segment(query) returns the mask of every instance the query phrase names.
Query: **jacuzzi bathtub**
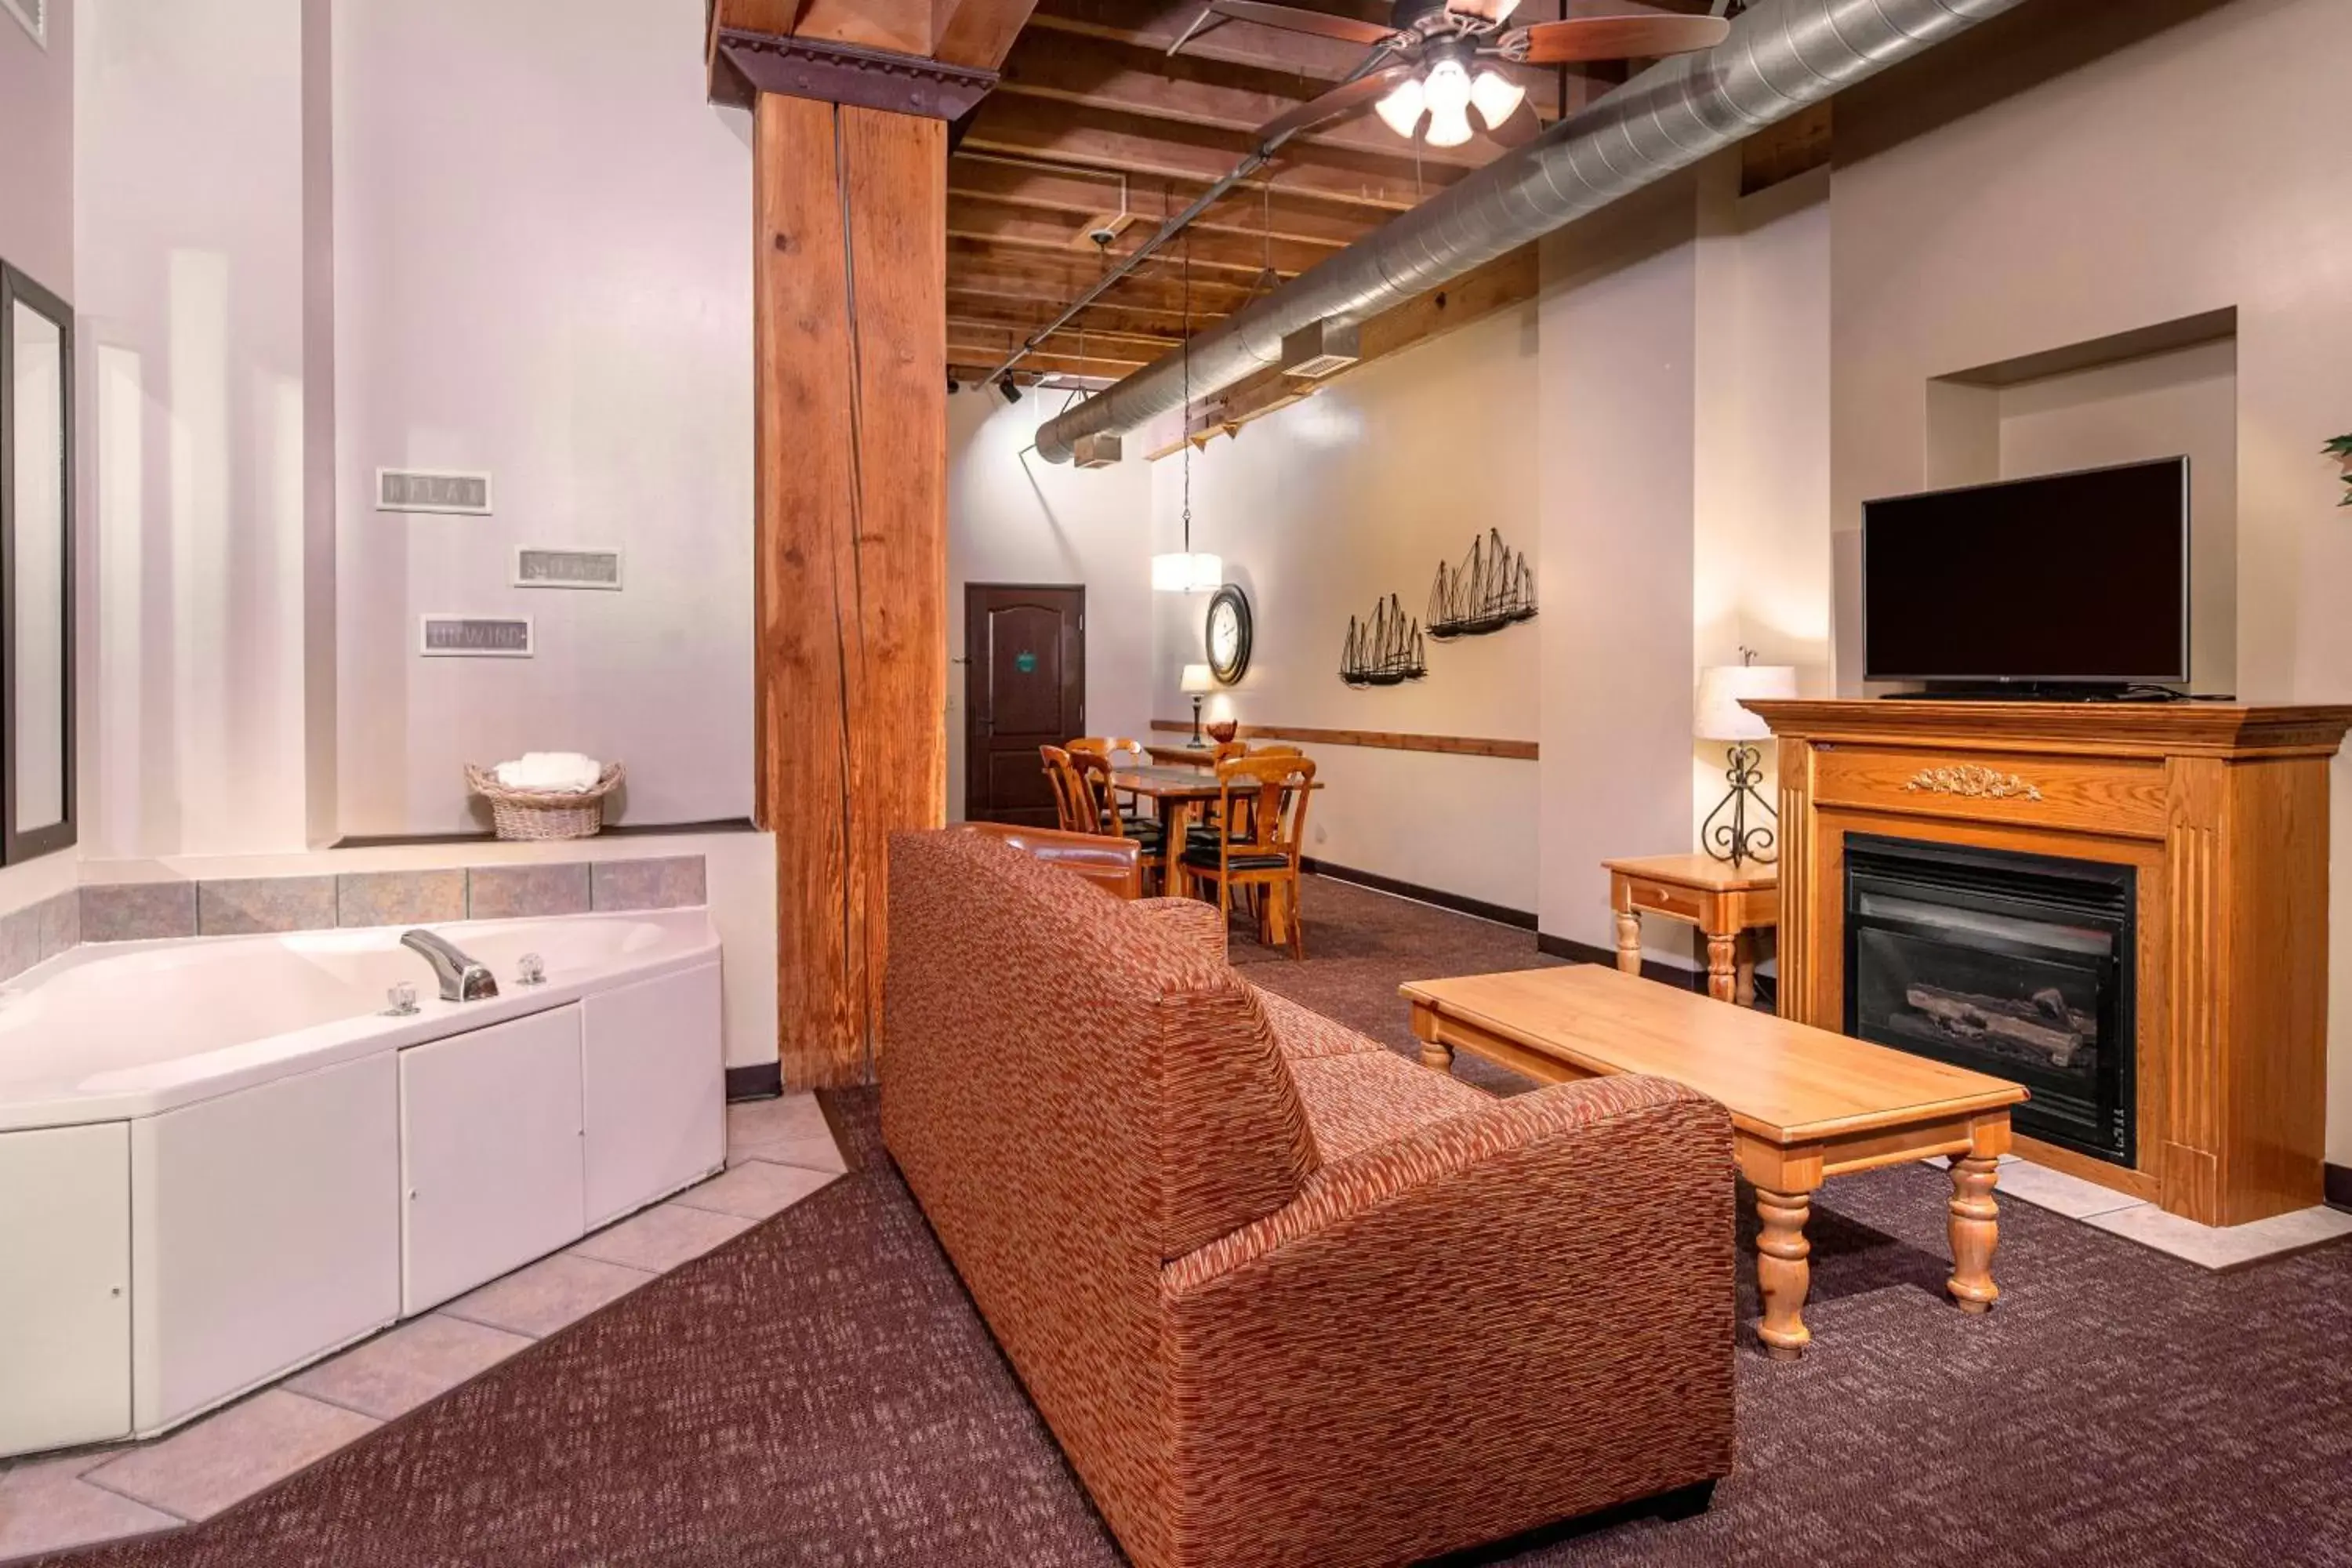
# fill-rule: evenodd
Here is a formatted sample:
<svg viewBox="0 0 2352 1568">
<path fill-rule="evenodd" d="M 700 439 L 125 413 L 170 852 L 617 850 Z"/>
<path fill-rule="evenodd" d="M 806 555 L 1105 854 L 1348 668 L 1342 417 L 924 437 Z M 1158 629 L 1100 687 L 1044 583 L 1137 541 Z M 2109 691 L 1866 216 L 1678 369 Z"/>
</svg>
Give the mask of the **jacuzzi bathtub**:
<svg viewBox="0 0 2352 1568">
<path fill-rule="evenodd" d="M 389 928 L 79 947 L 21 975 L 0 997 L 0 1455 L 157 1432 L 562 1246 L 723 1165 L 723 1078 L 717 938 L 701 910 L 433 926 L 498 976 L 501 995 L 472 1004 L 438 1001 L 431 969 Z M 388 987 L 404 980 L 417 988 L 415 1015 L 383 1016 Z M 544 959 L 544 984 L 516 983 L 526 952 Z"/>
</svg>

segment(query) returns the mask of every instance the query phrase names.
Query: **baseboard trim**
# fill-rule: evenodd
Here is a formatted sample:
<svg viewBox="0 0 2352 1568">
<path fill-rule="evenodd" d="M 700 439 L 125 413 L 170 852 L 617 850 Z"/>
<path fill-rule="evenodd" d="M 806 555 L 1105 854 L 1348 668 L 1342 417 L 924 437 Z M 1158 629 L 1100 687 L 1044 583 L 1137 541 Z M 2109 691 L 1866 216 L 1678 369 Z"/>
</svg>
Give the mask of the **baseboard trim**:
<svg viewBox="0 0 2352 1568">
<path fill-rule="evenodd" d="M 1547 933 L 1538 933 L 1538 950 L 1545 954 L 1581 963 L 1615 966 L 1615 950 Z M 1707 988 L 1705 971 L 1685 968 L 1645 958 L 1641 968 L 1643 978 L 1703 993 Z"/>
<path fill-rule="evenodd" d="M 2324 1199 L 2329 1205 L 2352 1212 L 2352 1166 L 2327 1163 L 2324 1167 Z"/>
<path fill-rule="evenodd" d="M 1530 931 L 1538 929 L 1537 914 L 1426 887 L 1379 874 L 1341 866 L 1313 858 L 1302 857 L 1300 864 L 1304 872 L 1354 884 L 1507 926 Z"/>
<path fill-rule="evenodd" d="M 771 1062 L 740 1067 L 731 1067 L 725 1069 L 725 1093 L 729 1102 L 780 1097 L 783 1093 L 780 1062 Z"/>
</svg>

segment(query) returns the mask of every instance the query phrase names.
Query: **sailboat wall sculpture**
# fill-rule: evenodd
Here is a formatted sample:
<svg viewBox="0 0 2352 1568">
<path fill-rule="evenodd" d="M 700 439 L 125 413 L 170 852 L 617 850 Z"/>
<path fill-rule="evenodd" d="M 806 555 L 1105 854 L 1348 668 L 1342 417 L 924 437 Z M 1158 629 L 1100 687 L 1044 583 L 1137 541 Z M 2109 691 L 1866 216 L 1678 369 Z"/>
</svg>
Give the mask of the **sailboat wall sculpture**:
<svg viewBox="0 0 2352 1568">
<path fill-rule="evenodd" d="M 1498 531 L 1491 529 L 1485 540 L 1477 541 L 1458 567 L 1439 563 L 1428 609 L 1428 636 L 1440 639 L 1492 634 L 1537 615 L 1536 592 L 1531 565 L 1523 554 L 1506 548 Z"/>
<path fill-rule="evenodd" d="M 1351 616 L 1339 674 L 1346 684 L 1357 688 L 1391 686 L 1426 675 L 1425 646 L 1420 622 L 1407 619 L 1397 595 L 1393 594 L 1379 604 L 1368 620 Z"/>
</svg>

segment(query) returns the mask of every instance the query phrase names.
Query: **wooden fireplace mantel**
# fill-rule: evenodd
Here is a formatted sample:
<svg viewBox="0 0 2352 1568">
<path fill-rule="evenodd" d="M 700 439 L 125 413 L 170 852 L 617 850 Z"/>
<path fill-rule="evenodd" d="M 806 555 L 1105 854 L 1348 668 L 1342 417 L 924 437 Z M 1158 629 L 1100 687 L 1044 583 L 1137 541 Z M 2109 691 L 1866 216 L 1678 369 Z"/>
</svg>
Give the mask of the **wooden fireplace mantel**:
<svg viewBox="0 0 2352 1568">
<path fill-rule="evenodd" d="M 2137 1170 L 2019 1138 L 2020 1151 L 2072 1173 L 2157 1201 L 2167 1210 L 2211 1226 L 2244 1223 L 2323 1201 L 2330 763 L 2352 725 L 2352 708 L 2202 703 L 2046 703 L 1897 700 L 1752 701 L 1780 741 L 1780 1008 L 1793 1019 L 1836 1030 L 1844 1025 L 1844 838 L 1857 831 L 2137 867 Z"/>
</svg>

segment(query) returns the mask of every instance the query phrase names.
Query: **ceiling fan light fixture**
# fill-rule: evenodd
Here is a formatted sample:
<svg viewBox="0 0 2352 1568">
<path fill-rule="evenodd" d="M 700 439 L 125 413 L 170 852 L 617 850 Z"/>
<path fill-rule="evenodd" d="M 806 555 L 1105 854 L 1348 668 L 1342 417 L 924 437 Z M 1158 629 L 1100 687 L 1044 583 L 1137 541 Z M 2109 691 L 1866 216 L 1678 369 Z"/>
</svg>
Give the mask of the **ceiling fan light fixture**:
<svg viewBox="0 0 2352 1568">
<path fill-rule="evenodd" d="M 1517 112 L 1526 97 L 1526 89 L 1506 73 L 1490 66 L 1480 70 L 1471 84 L 1470 98 L 1488 130 L 1497 130 Z"/>
<path fill-rule="evenodd" d="M 1381 120 L 1397 134 L 1409 140 L 1413 136 L 1419 122 L 1427 107 L 1425 88 L 1419 76 L 1409 76 L 1376 102 L 1375 109 Z"/>
<path fill-rule="evenodd" d="M 1472 100 L 1472 85 L 1468 72 L 1459 59 L 1449 58 L 1438 60 L 1431 67 L 1424 84 L 1430 122 L 1424 137 L 1430 146 L 1444 148 L 1463 145 L 1473 134 L 1466 112 Z"/>
</svg>

